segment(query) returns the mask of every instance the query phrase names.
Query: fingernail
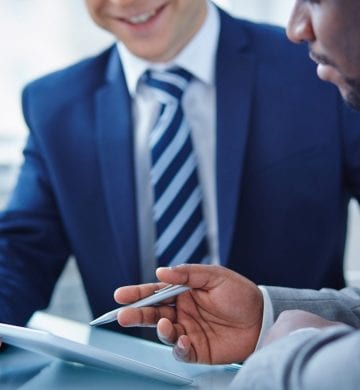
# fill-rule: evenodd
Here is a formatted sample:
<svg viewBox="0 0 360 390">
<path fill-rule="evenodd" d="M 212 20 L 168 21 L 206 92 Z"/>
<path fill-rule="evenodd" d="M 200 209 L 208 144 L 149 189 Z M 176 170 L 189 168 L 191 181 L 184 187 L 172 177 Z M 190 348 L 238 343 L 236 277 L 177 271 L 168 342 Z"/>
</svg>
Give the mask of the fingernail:
<svg viewBox="0 0 360 390">
<path fill-rule="evenodd" d="M 179 348 L 180 349 L 183 351 L 185 348 L 184 344 L 181 338 L 180 338 L 177 343 L 177 345 Z"/>
<path fill-rule="evenodd" d="M 183 343 L 181 340 L 178 340 L 176 344 L 173 349 L 173 356 L 174 356 L 176 360 L 185 362 L 188 361 L 188 357 L 187 352 Z"/>
<path fill-rule="evenodd" d="M 183 264 L 179 264 L 171 268 L 175 269 L 182 268 L 186 268 L 186 267 L 190 265 L 188 264 L 187 264 L 181 263 Z"/>
<path fill-rule="evenodd" d="M 168 339 L 160 333 L 158 332 L 157 331 L 157 335 L 160 341 L 166 345 L 170 345 L 168 346 L 172 345 Z"/>
</svg>

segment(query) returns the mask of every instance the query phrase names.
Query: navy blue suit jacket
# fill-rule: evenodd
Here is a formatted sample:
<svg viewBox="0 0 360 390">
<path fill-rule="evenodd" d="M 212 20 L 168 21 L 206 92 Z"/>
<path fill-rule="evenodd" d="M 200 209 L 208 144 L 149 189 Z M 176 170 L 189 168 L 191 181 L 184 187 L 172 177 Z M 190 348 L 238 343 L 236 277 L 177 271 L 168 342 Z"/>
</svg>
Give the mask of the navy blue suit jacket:
<svg viewBox="0 0 360 390">
<path fill-rule="evenodd" d="M 318 80 L 306 49 L 290 44 L 281 29 L 235 20 L 221 11 L 221 31 L 216 63 L 217 110 L 216 171 L 218 218 L 221 263 L 249 277 L 257 283 L 316 288 L 327 286 L 338 288 L 343 285 L 343 257 L 348 202 L 351 196 L 359 197 L 360 191 L 360 117 L 345 108 L 335 88 Z M 31 83 L 23 92 L 23 109 L 30 133 L 24 153 L 25 159 L 15 191 L 0 220 L 0 321 L 23 324 L 35 310 L 46 306 L 55 283 L 69 255 L 75 254 L 93 313 L 97 316 L 114 307 L 113 290 L 120 285 L 140 282 L 134 167 L 131 104 L 116 47 L 112 47 L 99 55 Z"/>
</svg>

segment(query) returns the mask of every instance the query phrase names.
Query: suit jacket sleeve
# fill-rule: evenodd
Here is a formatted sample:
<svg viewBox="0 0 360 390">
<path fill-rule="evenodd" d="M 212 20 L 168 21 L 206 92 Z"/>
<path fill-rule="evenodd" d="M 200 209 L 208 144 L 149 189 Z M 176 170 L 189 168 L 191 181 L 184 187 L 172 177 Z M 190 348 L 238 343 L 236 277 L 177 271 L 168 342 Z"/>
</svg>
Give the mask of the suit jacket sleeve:
<svg viewBox="0 0 360 390">
<path fill-rule="evenodd" d="M 340 321 L 360 329 L 360 288 L 348 287 L 339 291 L 331 289 L 312 290 L 306 289 L 297 289 L 277 287 L 266 287 L 273 306 L 274 314 L 274 319 L 276 319 L 282 311 L 296 309 L 308 311 L 321 316 L 329 320 Z"/>
<path fill-rule="evenodd" d="M 344 325 L 331 327 L 326 329 L 307 329 L 295 332 L 267 346 L 255 353 L 248 359 L 231 384 L 230 389 L 254 390 L 258 389 L 297 390 L 304 389 L 309 390 L 358 389 L 360 381 L 360 371 L 357 366 L 360 356 L 360 332 Z"/>
<path fill-rule="evenodd" d="M 19 175 L 17 184 L 5 211 L 0 214 L 0 322 L 4 322 L 19 325 L 24 325 L 35 310 L 41 309 L 47 306 L 55 283 L 61 272 L 70 253 L 69 246 L 58 211 L 57 203 L 51 188 L 50 179 L 41 154 L 38 140 L 32 129 L 32 117 L 28 106 L 27 91 L 25 90 L 23 99 L 25 117 L 30 129 L 30 134 L 24 150 L 24 162 Z"/>
</svg>

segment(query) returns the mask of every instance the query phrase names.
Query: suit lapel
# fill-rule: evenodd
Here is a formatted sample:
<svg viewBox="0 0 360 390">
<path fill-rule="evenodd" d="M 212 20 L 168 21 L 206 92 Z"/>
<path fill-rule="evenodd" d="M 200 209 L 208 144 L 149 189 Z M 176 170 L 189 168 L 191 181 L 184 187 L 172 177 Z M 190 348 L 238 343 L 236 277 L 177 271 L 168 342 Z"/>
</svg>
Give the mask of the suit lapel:
<svg viewBox="0 0 360 390">
<path fill-rule="evenodd" d="M 244 34 L 239 37 L 239 26 L 236 22 L 236 30 L 232 28 L 232 18 L 220 11 L 221 27 L 216 67 L 217 103 L 217 146 L 216 179 L 220 260 L 223 265 L 227 263 L 237 215 L 237 208 L 241 192 L 241 184 L 253 89 L 255 60 L 246 50 L 247 44 Z M 121 261 L 119 267 L 128 280 L 139 280 L 136 201 L 134 177 L 133 141 L 130 99 L 116 49 L 114 49 L 109 63 L 108 76 L 108 83 L 98 91 L 96 98 L 96 117 L 99 155 L 105 192 L 110 220 L 111 220 L 120 257 L 129 261 Z"/>
<path fill-rule="evenodd" d="M 241 196 L 241 181 L 245 156 L 254 79 L 254 58 L 246 51 L 247 45 L 245 31 L 240 35 L 238 22 L 236 30 L 231 28 L 234 23 L 230 17 L 221 12 L 221 28 L 216 68 L 217 102 L 217 185 L 217 194 L 219 241 L 220 260 L 223 265 L 227 264 L 232 242 L 237 215 L 238 204 Z"/>
<path fill-rule="evenodd" d="M 139 279 L 138 247 L 137 238 L 136 197 L 134 179 L 133 138 L 130 99 L 116 48 L 114 48 L 110 56 L 107 75 L 107 84 L 98 90 L 96 97 L 96 114 L 97 142 L 103 182 L 108 209 L 109 217 L 111 221 L 120 260 L 119 268 L 125 280 L 130 280 L 134 282 Z"/>
</svg>

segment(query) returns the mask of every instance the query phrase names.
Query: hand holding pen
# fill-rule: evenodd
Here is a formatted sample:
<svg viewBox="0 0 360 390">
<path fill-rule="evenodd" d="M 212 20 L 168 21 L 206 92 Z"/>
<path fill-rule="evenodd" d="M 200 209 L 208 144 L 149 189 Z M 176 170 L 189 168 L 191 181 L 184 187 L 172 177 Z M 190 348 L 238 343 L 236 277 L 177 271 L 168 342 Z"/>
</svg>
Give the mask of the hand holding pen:
<svg viewBox="0 0 360 390">
<path fill-rule="evenodd" d="M 109 312 L 104 314 L 96 319 L 90 322 L 90 325 L 100 325 L 115 321 L 120 311 L 124 310 L 126 308 L 137 308 L 150 306 L 159 304 L 167 299 L 178 295 L 190 289 L 191 288 L 186 286 L 180 285 L 173 285 L 169 284 L 164 287 L 158 290 L 154 290 L 152 295 L 150 295 L 133 303 L 113 310 Z"/>
<path fill-rule="evenodd" d="M 174 346 L 173 350 L 177 359 L 182 361 L 215 364 L 222 364 L 243 361 L 255 348 L 259 335 L 262 323 L 263 300 L 261 291 L 255 284 L 238 274 L 223 267 L 218 266 L 195 264 L 187 264 L 171 268 L 158 268 L 157 273 L 158 280 L 166 284 L 188 287 L 187 291 L 154 306 L 148 306 L 134 307 L 135 303 L 140 299 L 155 296 L 154 291 L 159 289 L 159 283 L 154 283 L 123 287 L 116 290 L 114 295 L 117 302 L 123 304 L 131 304 L 124 307 L 117 315 L 118 321 L 121 326 L 156 326 L 159 338 L 162 342 Z"/>
</svg>

